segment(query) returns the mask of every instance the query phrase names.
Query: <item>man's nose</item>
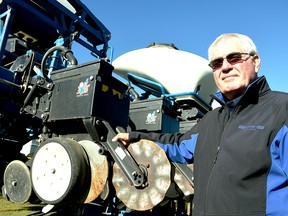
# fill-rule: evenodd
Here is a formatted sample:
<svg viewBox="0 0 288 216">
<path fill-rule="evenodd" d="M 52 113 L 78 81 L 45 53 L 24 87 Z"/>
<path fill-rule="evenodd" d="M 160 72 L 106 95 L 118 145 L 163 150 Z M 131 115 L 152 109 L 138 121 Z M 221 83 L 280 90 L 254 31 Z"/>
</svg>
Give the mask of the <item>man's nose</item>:
<svg viewBox="0 0 288 216">
<path fill-rule="evenodd" d="M 222 68 L 222 70 L 230 69 L 232 66 L 227 60 L 228 59 L 223 59 Z"/>
</svg>

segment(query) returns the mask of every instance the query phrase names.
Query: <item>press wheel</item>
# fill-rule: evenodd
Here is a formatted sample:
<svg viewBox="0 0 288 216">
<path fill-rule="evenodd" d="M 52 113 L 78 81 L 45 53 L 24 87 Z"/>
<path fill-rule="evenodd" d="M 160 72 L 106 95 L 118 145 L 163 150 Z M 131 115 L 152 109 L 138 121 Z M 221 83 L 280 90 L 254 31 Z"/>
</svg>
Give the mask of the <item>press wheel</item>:
<svg viewBox="0 0 288 216">
<path fill-rule="evenodd" d="M 24 162 L 17 160 L 13 160 L 15 161 L 10 162 L 6 168 L 4 174 L 3 179 L 4 177 L 4 185 L 5 191 L 8 196 L 10 201 L 21 204 L 28 202 L 32 195 L 33 195 L 30 171 L 26 164 Z"/>
<path fill-rule="evenodd" d="M 155 143 L 151 141 L 146 140 L 142 140 L 138 142 L 129 145 L 128 150 L 132 156 L 142 169 L 147 171 L 147 186 L 144 188 L 137 188 L 130 184 L 123 172 L 115 162 L 113 168 L 113 175 L 112 182 L 116 191 L 117 196 L 128 208 L 139 211 L 143 211 L 151 209 L 158 204 L 163 200 L 171 182 L 171 166 L 169 161 L 166 156 L 165 152 Z"/>
<path fill-rule="evenodd" d="M 79 141 L 79 142 L 87 153 L 90 165 L 91 177 L 89 193 L 88 193 L 84 203 L 88 203 L 95 200 L 102 192 L 106 184 L 108 176 L 109 169 L 108 168 L 108 162 L 106 156 L 102 155 L 99 153 L 100 147 L 99 145 L 91 141 L 87 140 L 81 140 L 83 141 Z"/>
<path fill-rule="evenodd" d="M 87 176 L 90 177 L 88 159 L 84 150 L 80 144 L 73 140 L 62 138 L 52 138 L 43 143 L 36 152 L 33 158 L 31 170 L 31 175 L 33 188 L 37 196 L 46 203 L 51 204 L 57 204 L 67 202 L 83 202 L 83 198 L 87 193 Z"/>
</svg>

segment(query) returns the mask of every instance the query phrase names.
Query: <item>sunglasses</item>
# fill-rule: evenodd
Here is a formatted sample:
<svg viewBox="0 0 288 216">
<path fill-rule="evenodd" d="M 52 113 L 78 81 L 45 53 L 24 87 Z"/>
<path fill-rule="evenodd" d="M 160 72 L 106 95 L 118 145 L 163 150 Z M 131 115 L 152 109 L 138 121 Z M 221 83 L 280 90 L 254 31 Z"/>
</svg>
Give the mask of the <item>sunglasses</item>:
<svg viewBox="0 0 288 216">
<path fill-rule="evenodd" d="M 255 54 L 256 53 L 247 53 L 236 52 L 228 54 L 225 58 L 221 57 L 213 60 L 209 63 L 209 66 L 214 70 L 220 69 L 222 67 L 224 59 L 226 59 L 231 65 L 248 60 L 249 58 Z M 246 58 L 243 58 L 244 56 L 245 55 L 250 55 Z"/>
</svg>

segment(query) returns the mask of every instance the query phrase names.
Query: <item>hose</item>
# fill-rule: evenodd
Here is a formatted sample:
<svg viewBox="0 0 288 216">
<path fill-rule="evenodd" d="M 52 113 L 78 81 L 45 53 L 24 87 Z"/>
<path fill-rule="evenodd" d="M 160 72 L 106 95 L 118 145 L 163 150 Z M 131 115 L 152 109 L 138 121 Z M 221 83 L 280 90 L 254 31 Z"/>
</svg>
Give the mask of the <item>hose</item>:
<svg viewBox="0 0 288 216">
<path fill-rule="evenodd" d="M 41 70 L 45 78 L 48 78 L 48 74 L 46 73 L 46 69 L 45 69 L 48 57 L 52 54 L 50 53 L 52 53 L 57 50 L 61 51 L 61 55 L 71 64 L 69 65 L 76 65 L 78 64 L 77 60 L 73 54 L 73 52 L 69 49 L 63 46 L 55 46 L 51 48 L 45 53 L 41 62 Z"/>
</svg>

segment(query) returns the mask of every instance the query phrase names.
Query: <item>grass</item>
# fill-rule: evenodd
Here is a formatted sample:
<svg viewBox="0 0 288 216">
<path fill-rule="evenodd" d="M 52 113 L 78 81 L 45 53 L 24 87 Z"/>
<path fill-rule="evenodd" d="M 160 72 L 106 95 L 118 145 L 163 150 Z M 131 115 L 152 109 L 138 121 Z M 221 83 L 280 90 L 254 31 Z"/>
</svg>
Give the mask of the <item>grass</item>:
<svg viewBox="0 0 288 216">
<path fill-rule="evenodd" d="M 53 209 L 48 213 L 46 214 L 42 213 L 42 208 L 46 205 L 45 203 L 35 204 L 28 203 L 22 204 L 13 203 L 8 201 L 2 197 L 0 195 L 0 216 L 43 216 L 41 215 L 50 216 L 80 216 L 78 215 L 85 216 L 98 216 L 103 215 L 99 209 L 89 205 L 84 210 L 74 205 L 72 206 L 70 205 L 65 207 Z"/>
<path fill-rule="evenodd" d="M 1 197 L 0 198 L 0 215 L 3 216 L 21 216 L 36 215 L 40 215 L 36 213 L 42 212 L 41 211 L 44 206 L 44 204 L 29 204 L 31 203 L 19 204 L 13 203 L 6 200 Z"/>
</svg>

